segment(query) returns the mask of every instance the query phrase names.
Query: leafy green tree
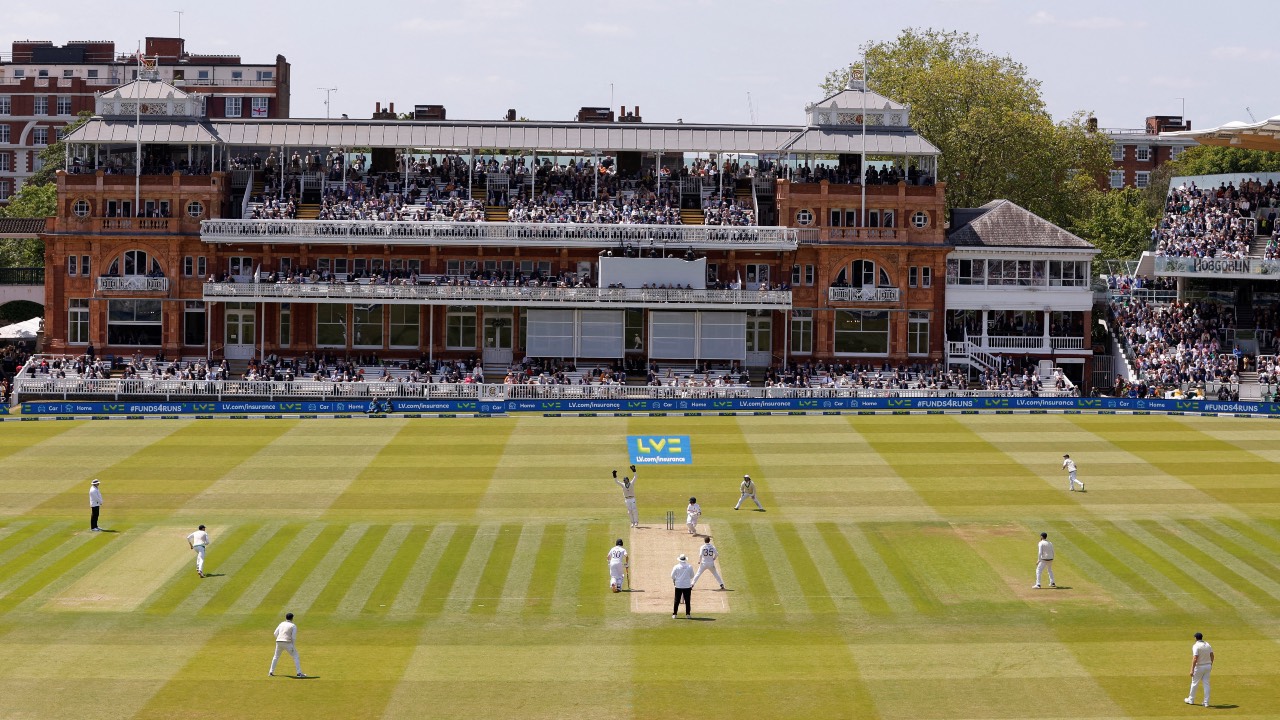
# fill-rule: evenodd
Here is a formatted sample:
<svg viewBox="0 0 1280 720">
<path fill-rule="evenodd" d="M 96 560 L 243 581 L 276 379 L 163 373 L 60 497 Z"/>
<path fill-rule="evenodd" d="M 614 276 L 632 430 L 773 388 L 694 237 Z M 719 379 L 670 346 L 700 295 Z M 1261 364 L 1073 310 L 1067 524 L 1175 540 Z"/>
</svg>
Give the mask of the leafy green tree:
<svg viewBox="0 0 1280 720">
<path fill-rule="evenodd" d="M 995 55 L 979 48 L 976 35 L 943 30 L 907 28 L 895 40 L 865 43 L 861 48 L 868 68 L 869 89 L 909 106 L 912 127 L 941 150 L 938 179 L 947 182 L 948 207 L 976 207 L 998 197 L 1008 199 L 1064 227 L 1075 210 L 1086 204 L 1090 184 L 1080 179 L 1102 177 L 1110 166 L 1110 142 L 1104 135 L 1087 130 L 1087 116 L 1082 112 L 1055 124 L 1041 97 L 1039 81 L 1029 76 L 1025 67 L 1010 57 Z M 837 92 L 848 80 L 850 69 L 829 72 L 822 86 L 827 93 Z"/>
<path fill-rule="evenodd" d="M 1184 176 L 1260 172 L 1280 172 L 1280 152 L 1268 152 L 1230 147 L 1198 145 L 1187 149 L 1175 160 L 1171 163 L 1174 175 Z"/>
<path fill-rule="evenodd" d="M 1100 259 L 1134 259 L 1150 247 L 1150 235 L 1159 217 L 1159 208 L 1152 208 L 1142 190 L 1132 187 L 1117 190 L 1101 191 L 1094 188 L 1087 193 L 1087 202 L 1072 219 L 1071 231 L 1094 244 L 1101 252 Z"/>
</svg>

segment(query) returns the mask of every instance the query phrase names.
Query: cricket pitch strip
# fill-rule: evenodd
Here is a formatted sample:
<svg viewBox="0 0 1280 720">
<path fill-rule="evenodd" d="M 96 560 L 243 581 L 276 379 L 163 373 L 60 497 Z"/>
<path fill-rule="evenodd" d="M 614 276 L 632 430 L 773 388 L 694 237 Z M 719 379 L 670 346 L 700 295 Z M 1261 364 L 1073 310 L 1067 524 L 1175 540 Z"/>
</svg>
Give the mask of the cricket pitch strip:
<svg viewBox="0 0 1280 720">
<path fill-rule="evenodd" d="M 698 537 L 690 535 L 682 522 L 673 530 L 665 530 L 661 525 L 636 528 L 631 530 L 628 548 L 631 575 L 630 594 L 632 613 L 671 613 L 674 596 L 671 572 L 680 554 L 686 554 L 691 565 L 697 568 L 698 550 L 704 543 L 703 537 L 712 533 L 708 524 L 697 524 Z M 729 593 L 720 591 L 714 577 L 708 571 L 700 579 L 692 594 L 692 615 L 729 613 Z"/>
</svg>

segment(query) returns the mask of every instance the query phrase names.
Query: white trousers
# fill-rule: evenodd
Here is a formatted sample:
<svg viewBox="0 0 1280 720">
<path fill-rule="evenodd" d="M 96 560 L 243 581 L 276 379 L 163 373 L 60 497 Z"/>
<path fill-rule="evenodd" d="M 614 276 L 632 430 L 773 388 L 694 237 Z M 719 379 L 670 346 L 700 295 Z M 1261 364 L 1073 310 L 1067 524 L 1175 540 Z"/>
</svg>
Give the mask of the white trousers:
<svg viewBox="0 0 1280 720">
<path fill-rule="evenodd" d="M 609 569 L 610 577 L 610 586 L 623 587 L 625 571 L 625 566 L 620 563 L 610 563 Z"/>
<path fill-rule="evenodd" d="M 294 660 L 297 674 L 302 675 L 299 656 L 295 646 L 294 642 L 287 642 L 277 641 L 275 644 L 275 651 L 271 663 L 269 672 L 274 673 L 277 662 L 282 652 L 287 652 Z"/>
<path fill-rule="evenodd" d="M 1056 584 L 1054 578 L 1052 567 L 1052 560 L 1039 559 L 1037 563 L 1036 570 L 1036 585 L 1040 585 L 1042 572 L 1047 572 L 1050 584 Z"/>
<path fill-rule="evenodd" d="M 1188 702 L 1194 703 L 1195 695 L 1197 687 L 1202 687 L 1203 691 L 1203 704 L 1207 706 L 1210 702 L 1210 673 L 1212 668 L 1212 664 L 1197 664 L 1196 668 L 1192 675 Z"/>
<path fill-rule="evenodd" d="M 735 506 L 735 510 L 739 508 L 745 499 L 749 498 L 756 504 L 759 509 L 764 510 L 761 504 L 754 493 L 750 494 L 743 493 L 745 494 L 741 494 L 740 498 L 738 502 Z"/>
<path fill-rule="evenodd" d="M 691 534 L 696 534 L 696 527 L 699 516 L 693 515 L 687 515 L 686 525 L 688 529 Z"/>
<path fill-rule="evenodd" d="M 714 563 L 704 563 L 699 565 L 699 569 L 693 579 L 693 586 L 695 586 L 703 572 L 710 571 L 722 587 L 724 585 L 723 581 L 716 568 Z"/>
<path fill-rule="evenodd" d="M 203 574 L 203 568 L 205 557 L 205 545 L 197 545 L 193 548 L 196 554 L 196 568 L 199 574 Z"/>
<path fill-rule="evenodd" d="M 636 499 L 633 497 L 626 497 L 624 500 L 631 523 L 634 526 L 638 525 L 638 512 L 636 504 Z"/>
<path fill-rule="evenodd" d="M 1077 472 L 1070 472 L 1069 475 L 1069 486 L 1068 484 L 1069 491 L 1074 490 L 1077 485 L 1082 489 L 1084 488 L 1084 484 L 1077 480 Z"/>
</svg>

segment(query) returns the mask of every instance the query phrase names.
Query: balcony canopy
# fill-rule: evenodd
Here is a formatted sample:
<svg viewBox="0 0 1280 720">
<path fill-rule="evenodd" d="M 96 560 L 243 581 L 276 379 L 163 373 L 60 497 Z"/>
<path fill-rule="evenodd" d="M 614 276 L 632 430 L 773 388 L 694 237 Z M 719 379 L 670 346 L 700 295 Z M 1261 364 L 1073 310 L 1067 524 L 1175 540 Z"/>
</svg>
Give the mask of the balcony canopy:
<svg viewBox="0 0 1280 720">
<path fill-rule="evenodd" d="M 1162 133 L 1161 136 L 1190 138 L 1201 144 L 1274 152 L 1280 152 L 1280 114 L 1259 122 L 1246 123 L 1239 121 L 1230 122 L 1218 127 L 1204 130 L 1184 131 Z"/>
</svg>

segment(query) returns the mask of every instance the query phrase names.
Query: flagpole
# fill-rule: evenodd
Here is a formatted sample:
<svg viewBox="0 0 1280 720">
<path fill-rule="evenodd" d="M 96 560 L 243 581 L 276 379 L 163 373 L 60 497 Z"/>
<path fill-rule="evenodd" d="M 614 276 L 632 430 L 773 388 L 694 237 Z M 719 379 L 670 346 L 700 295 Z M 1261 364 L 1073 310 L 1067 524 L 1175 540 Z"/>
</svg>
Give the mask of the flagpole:
<svg viewBox="0 0 1280 720">
<path fill-rule="evenodd" d="M 861 133 L 861 150 L 860 187 L 861 191 L 860 212 L 860 232 L 864 231 L 866 224 L 866 183 L 867 155 L 866 150 L 867 98 L 869 74 L 865 54 L 862 64 L 862 100 Z"/>
<path fill-rule="evenodd" d="M 140 111 L 141 101 L 139 84 L 142 78 L 142 70 L 143 66 L 140 42 L 137 54 L 138 73 L 134 83 L 135 125 L 136 144 L 135 153 L 135 190 L 134 217 L 138 217 L 140 206 L 140 180 L 142 172 L 141 159 L 142 145 L 141 140 Z"/>
</svg>

